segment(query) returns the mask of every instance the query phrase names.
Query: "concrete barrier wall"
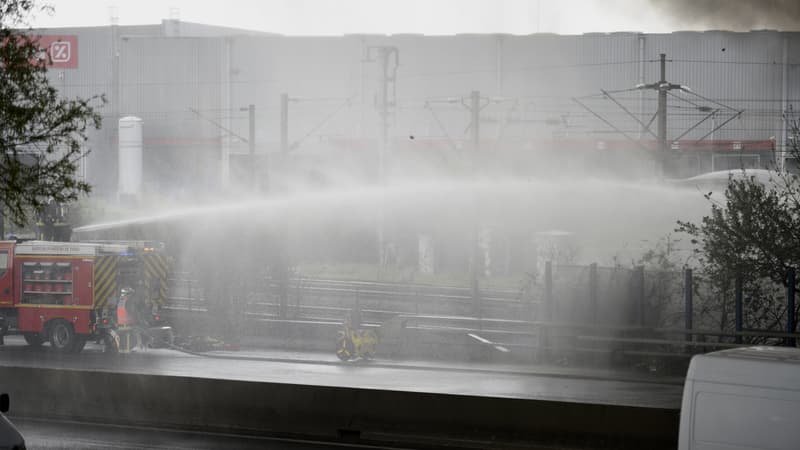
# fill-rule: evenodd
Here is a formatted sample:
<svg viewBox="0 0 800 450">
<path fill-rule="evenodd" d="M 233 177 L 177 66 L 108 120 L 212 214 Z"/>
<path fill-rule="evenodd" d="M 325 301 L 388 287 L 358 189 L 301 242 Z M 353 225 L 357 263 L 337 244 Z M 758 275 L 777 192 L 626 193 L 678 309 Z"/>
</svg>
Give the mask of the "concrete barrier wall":
<svg viewBox="0 0 800 450">
<path fill-rule="evenodd" d="M 540 444 L 544 443 L 610 445 L 616 448 L 676 448 L 680 411 L 660 409 L 404 392 L 167 376 L 33 368 L 0 367 L 0 391 L 11 394 L 11 416 L 160 427 L 188 430 L 296 437 L 349 442 L 427 444 L 434 442 L 460 446 L 491 447 L 501 443 Z"/>
</svg>

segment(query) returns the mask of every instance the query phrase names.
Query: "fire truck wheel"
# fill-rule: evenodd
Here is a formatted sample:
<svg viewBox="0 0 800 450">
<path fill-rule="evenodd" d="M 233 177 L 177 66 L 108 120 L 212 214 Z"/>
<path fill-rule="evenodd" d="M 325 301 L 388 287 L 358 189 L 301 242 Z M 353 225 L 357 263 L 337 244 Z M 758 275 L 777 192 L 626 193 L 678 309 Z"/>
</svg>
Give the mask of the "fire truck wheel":
<svg viewBox="0 0 800 450">
<path fill-rule="evenodd" d="M 43 340 L 40 334 L 36 333 L 27 332 L 22 334 L 27 344 L 34 347 L 38 347 L 42 345 Z"/>
<path fill-rule="evenodd" d="M 75 344 L 76 337 L 72 327 L 67 321 L 59 320 L 53 323 L 50 328 L 50 339 L 51 347 L 57 351 L 62 352 L 67 352 L 71 350 Z"/>
</svg>

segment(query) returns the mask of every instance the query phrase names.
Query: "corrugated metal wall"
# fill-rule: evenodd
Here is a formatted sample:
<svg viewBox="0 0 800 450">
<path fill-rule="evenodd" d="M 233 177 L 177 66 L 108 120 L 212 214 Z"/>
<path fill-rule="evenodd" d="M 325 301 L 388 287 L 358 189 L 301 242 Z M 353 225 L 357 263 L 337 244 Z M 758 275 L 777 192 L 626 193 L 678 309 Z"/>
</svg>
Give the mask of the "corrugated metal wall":
<svg viewBox="0 0 800 450">
<path fill-rule="evenodd" d="M 156 35 L 160 33 L 160 26 L 148 25 L 142 26 L 111 27 L 63 28 L 35 30 L 35 34 L 46 36 L 76 36 L 78 45 L 78 68 L 62 69 L 51 69 L 49 75 L 52 85 L 58 88 L 63 96 L 69 98 L 88 98 L 101 95 L 105 96 L 107 104 L 97 110 L 103 118 L 103 125 L 100 130 L 90 132 L 90 141 L 88 145 L 91 152 L 85 160 L 83 170 L 89 182 L 95 186 L 95 192 L 101 194 L 115 194 L 117 179 L 116 174 L 117 166 L 116 149 L 117 131 L 115 110 L 118 100 L 114 98 L 113 56 L 112 45 L 114 34 L 124 33 L 126 35 Z"/>
<path fill-rule="evenodd" d="M 136 37 L 123 39 L 120 48 L 120 115 L 137 115 L 144 120 L 143 132 L 145 149 L 144 178 L 145 188 L 161 192 L 174 190 L 203 188 L 216 189 L 219 185 L 219 168 L 221 137 L 225 132 L 221 123 L 231 112 L 222 102 L 229 87 L 222 83 L 222 74 L 217 70 L 224 47 L 224 38 L 167 38 Z"/>
<path fill-rule="evenodd" d="M 652 35 L 646 37 L 646 47 L 652 57 L 665 52 L 672 61 L 667 66 L 667 80 L 690 87 L 695 92 L 724 104 L 734 109 L 745 111 L 741 118 L 735 120 L 715 134 L 716 139 L 764 139 L 779 135 L 780 125 L 780 101 L 781 97 L 783 40 L 780 33 L 767 32 L 734 33 L 728 32 L 710 31 L 705 33 L 692 32 Z M 692 125 L 699 114 L 687 103 L 671 98 L 670 103 L 683 109 L 671 108 L 670 134 L 678 133 Z M 648 80 L 658 80 L 658 64 L 651 63 L 647 65 Z M 697 139 L 710 130 L 710 123 L 688 137 Z M 696 101 L 700 99 L 681 93 L 681 97 Z M 718 121 L 728 117 L 722 114 Z M 700 101 L 704 106 L 710 102 Z"/>
<path fill-rule="evenodd" d="M 181 27 L 180 34 L 195 29 L 204 37 L 163 37 L 164 29 L 176 29 L 162 26 L 119 28 L 119 99 L 112 98 L 104 110 L 109 121 L 93 140 L 90 179 L 111 190 L 115 186 L 116 160 L 114 142 L 117 128 L 112 111 L 144 118 L 146 182 L 154 189 L 196 184 L 218 186 L 221 173 L 221 150 L 246 154 L 248 144 L 236 137 L 248 134 L 247 113 L 240 110 L 250 104 L 256 105 L 256 139 L 258 153 L 277 151 L 279 140 L 279 95 L 285 91 L 294 99 L 290 107 L 290 139 L 298 155 L 327 153 L 342 140 L 379 137 L 380 117 L 377 110 L 381 70 L 375 46 L 395 46 L 399 55 L 396 82 L 396 104 L 391 105 L 392 139 L 408 142 L 410 136 L 459 142 L 469 138 L 469 112 L 464 106 L 471 90 L 479 90 L 483 97 L 481 135 L 488 140 L 579 138 L 617 140 L 623 137 L 572 100 L 575 96 L 621 130 L 637 138 L 642 129 L 632 117 L 600 93 L 601 89 L 616 91 L 612 96 L 643 121 L 649 121 L 656 109 L 656 92 L 632 90 L 639 82 L 651 83 L 659 80 L 658 54 L 667 53 L 667 81 L 690 87 L 693 92 L 714 101 L 676 91 L 669 98 L 669 138 L 677 137 L 709 113 L 700 107 L 720 108 L 720 112 L 685 136 L 696 140 L 733 115 L 721 105 L 745 112 L 712 135 L 715 139 L 740 140 L 775 138 L 781 144 L 783 107 L 800 103 L 800 34 L 759 31 L 744 33 L 717 31 L 643 35 L 635 33 L 509 36 L 504 35 L 287 37 L 271 35 L 211 37 L 208 27 Z M 69 96 L 113 92 L 111 27 L 57 30 L 58 34 L 78 34 L 80 42 L 80 68 L 53 73 L 53 83 Z"/>
</svg>

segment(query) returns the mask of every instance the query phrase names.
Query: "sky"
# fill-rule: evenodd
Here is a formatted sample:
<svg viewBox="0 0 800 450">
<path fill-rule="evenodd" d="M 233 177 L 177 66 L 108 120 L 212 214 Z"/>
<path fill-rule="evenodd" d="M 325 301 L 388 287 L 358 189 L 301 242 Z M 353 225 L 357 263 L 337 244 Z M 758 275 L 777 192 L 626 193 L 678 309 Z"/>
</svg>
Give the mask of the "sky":
<svg viewBox="0 0 800 450">
<path fill-rule="evenodd" d="M 175 18 L 183 21 L 233 27 L 291 35 L 328 35 L 366 33 L 390 34 L 407 33 L 431 34 L 482 33 L 527 34 L 541 32 L 572 34 L 591 32 L 637 31 L 653 33 L 702 28 L 702 24 L 690 23 L 665 12 L 654 0 L 353 0 L 229 0 L 223 2 L 202 0 L 81 0 L 47 0 L 56 10 L 51 14 L 40 13 L 30 24 L 36 28 L 87 26 L 102 26 L 110 24 L 113 16 L 123 25 L 160 23 L 162 19 Z"/>
</svg>

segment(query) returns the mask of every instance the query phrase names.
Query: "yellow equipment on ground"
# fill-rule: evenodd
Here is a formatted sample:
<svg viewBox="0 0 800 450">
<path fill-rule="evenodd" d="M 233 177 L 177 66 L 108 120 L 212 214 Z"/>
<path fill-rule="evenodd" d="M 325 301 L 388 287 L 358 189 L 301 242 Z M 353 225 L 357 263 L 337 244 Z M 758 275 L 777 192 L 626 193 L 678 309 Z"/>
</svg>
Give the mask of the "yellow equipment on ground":
<svg viewBox="0 0 800 450">
<path fill-rule="evenodd" d="M 345 325 L 344 329 L 338 332 L 336 356 L 343 361 L 359 359 L 370 359 L 374 357 L 378 341 L 378 335 L 374 330 L 368 329 L 356 329 L 349 326 Z"/>
</svg>

